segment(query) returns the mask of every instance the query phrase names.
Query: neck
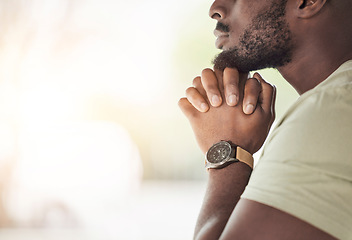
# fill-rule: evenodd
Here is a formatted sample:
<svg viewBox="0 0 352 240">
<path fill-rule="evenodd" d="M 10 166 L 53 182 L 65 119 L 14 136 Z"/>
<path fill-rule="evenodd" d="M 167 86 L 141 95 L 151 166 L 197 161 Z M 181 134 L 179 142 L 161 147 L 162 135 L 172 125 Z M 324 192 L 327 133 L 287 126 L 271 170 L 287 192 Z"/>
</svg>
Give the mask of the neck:
<svg viewBox="0 0 352 240">
<path fill-rule="evenodd" d="M 296 56 L 297 62 L 294 58 L 291 63 L 279 68 L 278 69 L 281 74 L 295 89 L 300 95 L 307 91 L 312 89 L 327 78 L 340 66 L 345 62 L 352 59 L 352 51 L 347 52 L 346 48 L 344 53 L 338 56 L 334 54 L 336 56 L 329 56 L 329 52 L 323 52 L 319 50 L 316 55 L 312 48 L 309 55 L 304 51 Z"/>
<path fill-rule="evenodd" d="M 298 48 L 294 49 L 291 62 L 283 67 L 277 68 L 282 75 L 296 90 L 300 95 L 313 88 L 322 82 L 336 70 L 340 66 L 345 62 L 352 59 L 352 34 L 346 34 L 346 30 L 340 27 L 337 23 L 331 24 L 326 23 L 314 26 L 305 31 L 305 34 L 300 35 L 304 37 L 299 38 L 296 46 L 301 46 Z M 346 22 L 346 29 L 351 29 L 348 27 L 352 27 L 352 20 Z"/>
</svg>

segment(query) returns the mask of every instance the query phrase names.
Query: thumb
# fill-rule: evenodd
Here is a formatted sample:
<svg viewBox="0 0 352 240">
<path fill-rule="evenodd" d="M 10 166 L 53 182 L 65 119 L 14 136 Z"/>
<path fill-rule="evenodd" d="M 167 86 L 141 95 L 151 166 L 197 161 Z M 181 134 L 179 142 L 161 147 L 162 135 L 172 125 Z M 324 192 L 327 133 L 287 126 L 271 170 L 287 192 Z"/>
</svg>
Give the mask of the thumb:
<svg viewBox="0 0 352 240">
<path fill-rule="evenodd" d="M 258 73 L 255 73 L 253 77 L 260 81 L 260 82 L 262 86 L 262 90 L 260 94 L 260 98 L 262 99 L 262 103 L 261 105 L 263 110 L 267 113 L 272 113 L 275 102 L 276 91 L 275 87 L 270 84 L 263 79 Z"/>
</svg>

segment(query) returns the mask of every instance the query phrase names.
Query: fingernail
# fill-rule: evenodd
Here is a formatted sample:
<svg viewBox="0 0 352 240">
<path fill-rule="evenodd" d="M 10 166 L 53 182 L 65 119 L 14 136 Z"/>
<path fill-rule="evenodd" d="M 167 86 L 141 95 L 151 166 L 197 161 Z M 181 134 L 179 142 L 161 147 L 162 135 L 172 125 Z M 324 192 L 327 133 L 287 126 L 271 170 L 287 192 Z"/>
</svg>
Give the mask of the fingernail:
<svg viewBox="0 0 352 240">
<path fill-rule="evenodd" d="M 208 105 L 206 103 L 202 103 L 200 106 L 200 107 L 202 111 L 206 111 L 208 109 Z"/>
<path fill-rule="evenodd" d="M 254 106 L 251 104 L 247 104 L 244 110 L 245 114 L 251 114 L 254 110 Z"/>
<path fill-rule="evenodd" d="M 231 94 L 228 98 L 228 104 L 232 106 L 236 105 L 237 103 L 237 96 L 233 94 Z"/>
<path fill-rule="evenodd" d="M 212 98 L 212 104 L 213 106 L 217 106 L 220 105 L 220 98 L 216 95 L 215 94 Z"/>
</svg>

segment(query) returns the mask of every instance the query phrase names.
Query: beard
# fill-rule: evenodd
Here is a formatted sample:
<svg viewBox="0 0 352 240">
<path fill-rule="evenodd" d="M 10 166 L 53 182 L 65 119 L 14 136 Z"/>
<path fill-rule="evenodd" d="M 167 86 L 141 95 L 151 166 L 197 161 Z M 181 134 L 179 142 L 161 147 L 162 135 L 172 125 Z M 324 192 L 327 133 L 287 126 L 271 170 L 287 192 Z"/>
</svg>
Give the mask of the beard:
<svg viewBox="0 0 352 240">
<path fill-rule="evenodd" d="M 239 44 L 228 50 L 225 50 L 215 57 L 213 61 L 214 68 L 222 70 L 228 67 L 231 68 L 236 68 L 242 72 L 246 72 L 268 68 L 274 68 L 281 67 L 291 62 L 292 58 L 293 41 L 292 40 L 288 24 L 285 19 L 286 0 L 278 0 L 273 2 L 269 8 L 264 11 L 259 13 L 253 20 L 251 24 L 245 29 L 239 40 Z"/>
</svg>

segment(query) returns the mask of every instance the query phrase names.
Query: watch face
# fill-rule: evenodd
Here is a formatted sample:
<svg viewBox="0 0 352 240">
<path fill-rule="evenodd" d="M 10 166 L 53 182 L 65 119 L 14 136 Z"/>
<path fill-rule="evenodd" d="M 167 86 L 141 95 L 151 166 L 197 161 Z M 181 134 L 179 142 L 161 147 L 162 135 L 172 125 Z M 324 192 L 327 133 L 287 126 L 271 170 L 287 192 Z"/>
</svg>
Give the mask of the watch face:
<svg viewBox="0 0 352 240">
<path fill-rule="evenodd" d="M 226 142 L 221 142 L 214 145 L 214 146 L 210 148 L 207 154 L 207 160 L 212 163 L 219 163 L 225 160 L 231 155 L 232 149 L 230 144 Z"/>
</svg>

